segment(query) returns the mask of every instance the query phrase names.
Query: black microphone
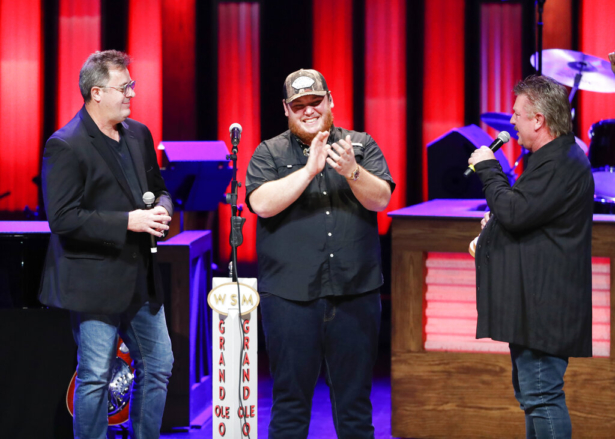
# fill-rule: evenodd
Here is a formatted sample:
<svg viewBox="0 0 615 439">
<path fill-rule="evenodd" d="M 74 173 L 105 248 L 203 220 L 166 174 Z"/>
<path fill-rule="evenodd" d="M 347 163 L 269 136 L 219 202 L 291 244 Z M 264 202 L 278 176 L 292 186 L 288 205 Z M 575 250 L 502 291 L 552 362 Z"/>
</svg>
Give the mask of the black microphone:
<svg viewBox="0 0 615 439">
<path fill-rule="evenodd" d="M 489 147 L 494 153 L 504 144 L 510 140 L 510 134 L 506 131 L 501 131 L 498 135 L 496 139 L 493 141 Z M 463 175 L 467 177 L 472 174 L 475 170 L 474 165 L 469 165 L 465 171 Z"/>
<path fill-rule="evenodd" d="M 233 146 L 233 147 L 237 147 L 240 141 L 242 129 L 241 125 L 237 123 L 233 123 L 229 128 L 229 132 L 231 137 L 231 142 Z"/>
<path fill-rule="evenodd" d="M 154 206 L 155 199 L 155 195 L 151 192 L 147 191 L 149 192 L 144 193 L 142 199 L 142 200 L 146 206 L 146 209 L 152 209 Z M 156 238 L 155 236 L 150 234 L 150 247 L 151 253 L 157 253 L 157 243 Z"/>
</svg>

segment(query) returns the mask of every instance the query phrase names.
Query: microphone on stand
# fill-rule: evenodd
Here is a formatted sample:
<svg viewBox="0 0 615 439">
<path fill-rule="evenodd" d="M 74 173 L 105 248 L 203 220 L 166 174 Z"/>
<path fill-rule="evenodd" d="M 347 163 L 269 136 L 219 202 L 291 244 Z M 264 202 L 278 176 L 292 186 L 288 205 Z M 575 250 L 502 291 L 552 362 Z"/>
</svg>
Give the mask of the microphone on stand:
<svg viewBox="0 0 615 439">
<path fill-rule="evenodd" d="M 510 140 L 510 134 L 506 131 L 501 131 L 496 139 L 492 143 L 489 147 L 494 153 L 504 144 Z M 463 175 L 467 177 L 475 172 L 474 165 L 469 165 Z"/>
<path fill-rule="evenodd" d="M 237 147 L 240 141 L 242 129 L 241 125 L 238 123 L 234 123 L 229 127 L 229 131 L 231 138 L 231 142 L 233 146 L 233 147 Z"/>
<path fill-rule="evenodd" d="M 142 199 L 145 205 L 148 210 L 154 208 L 155 196 L 152 192 L 147 191 L 149 192 L 144 193 Z M 155 236 L 150 234 L 150 247 L 151 253 L 157 253 L 157 242 Z"/>
</svg>

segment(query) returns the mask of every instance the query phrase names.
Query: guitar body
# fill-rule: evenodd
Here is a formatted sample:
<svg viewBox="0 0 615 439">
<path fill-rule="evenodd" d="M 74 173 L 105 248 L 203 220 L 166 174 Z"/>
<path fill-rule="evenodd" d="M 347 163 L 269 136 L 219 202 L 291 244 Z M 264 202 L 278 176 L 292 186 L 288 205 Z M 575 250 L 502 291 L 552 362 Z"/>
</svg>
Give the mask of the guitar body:
<svg viewBox="0 0 615 439">
<path fill-rule="evenodd" d="M 130 395 L 134 378 L 134 370 L 131 365 L 132 359 L 128 350 L 121 338 L 118 339 L 117 356 L 114 361 L 111 382 L 109 385 L 109 409 L 108 422 L 110 426 L 122 424 L 126 422 L 129 418 Z M 74 397 L 77 372 L 75 372 L 71 380 L 67 391 L 66 402 L 69 413 L 73 416 L 74 410 Z"/>
</svg>

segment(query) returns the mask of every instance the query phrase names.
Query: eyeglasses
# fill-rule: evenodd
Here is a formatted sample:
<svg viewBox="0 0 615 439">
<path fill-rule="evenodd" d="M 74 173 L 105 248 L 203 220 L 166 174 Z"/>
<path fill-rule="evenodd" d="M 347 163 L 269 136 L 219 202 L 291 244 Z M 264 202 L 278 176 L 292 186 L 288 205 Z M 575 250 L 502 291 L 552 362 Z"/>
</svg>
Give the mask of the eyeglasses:
<svg viewBox="0 0 615 439">
<path fill-rule="evenodd" d="M 133 90 L 134 90 L 136 81 L 134 80 L 124 85 L 119 87 L 113 86 L 99 86 L 97 87 L 104 88 L 111 88 L 121 92 L 124 96 L 127 96 L 129 88 Z"/>
</svg>

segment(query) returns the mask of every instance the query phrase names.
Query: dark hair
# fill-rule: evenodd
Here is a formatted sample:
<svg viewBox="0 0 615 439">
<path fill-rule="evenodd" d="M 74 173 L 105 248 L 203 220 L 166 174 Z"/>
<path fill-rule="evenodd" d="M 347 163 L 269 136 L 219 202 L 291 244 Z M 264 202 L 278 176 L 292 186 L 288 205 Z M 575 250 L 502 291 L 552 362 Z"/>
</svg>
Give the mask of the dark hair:
<svg viewBox="0 0 615 439">
<path fill-rule="evenodd" d="M 86 103 L 91 100 L 91 91 L 92 87 L 105 85 L 109 80 L 109 69 L 117 68 L 122 70 L 127 68 L 131 61 L 130 57 L 126 53 L 115 50 L 108 50 L 106 51 L 97 51 L 89 56 L 81 68 L 79 78 L 79 85 L 81 93 Z"/>
<path fill-rule="evenodd" d="M 517 84 L 513 90 L 516 96 L 525 95 L 531 104 L 531 108 L 525 108 L 529 116 L 534 117 L 536 113 L 544 114 L 545 119 L 545 123 L 553 137 L 558 137 L 572 131 L 571 107 L 569 102 L 567 89 L 562 85 L 551 78 L 546 76 L 541 76 L 531 75 Z"/>
</svg>

